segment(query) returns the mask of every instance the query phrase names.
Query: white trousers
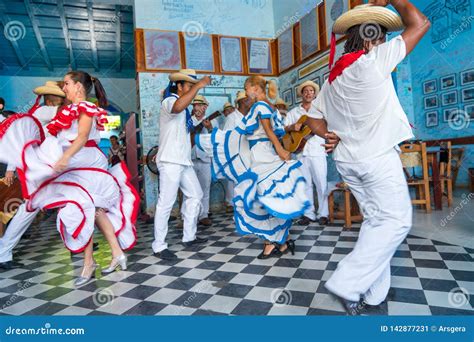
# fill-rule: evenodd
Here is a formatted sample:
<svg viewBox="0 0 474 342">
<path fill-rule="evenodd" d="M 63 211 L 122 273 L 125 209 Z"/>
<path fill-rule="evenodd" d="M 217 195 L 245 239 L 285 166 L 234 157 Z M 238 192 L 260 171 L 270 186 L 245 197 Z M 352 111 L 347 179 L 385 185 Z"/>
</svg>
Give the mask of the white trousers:
<svg viewBox="0 0 474 342">
<path fill-rule="evenodd" d="M 26 202 L 19 206 L 17 211 L 9 223 L 4 236 L 0 240 L 0 262 L 4 262 L 11 261 L 13 257 L 13 250 L 20 240 L 23 235 L 30 226 L 39 212 L 39 209 L 29 213 L 26 209 Z"/>
<path fill-rule="evenodd" d="M 195 173 L 196 174 L 203 192 L 202 205 L 201 211 L 199 215 L 199 220 L 203 219 L 208 217 L 210 204 L 210 200 L 211 178 L 211 163 L 206 163 L 199 159 L 193 160 Z"/>
<path fill-rule="evenodd" d="M 234 182 L 233 182 L 229 180 L 224 180 L 225 190 L 225 200 L 227 205 L 233 206 L 234 190 Z"/>
<path fill-rule="evenodd" d="M 350 163 L 336 162 L 336 166 L 343 179 L 348 185 L 357 200 L 364 216 L 357 243 L 352 251 L 344 259 L 340 261 L 336 270 L 327 282 L 326 287 L 332 292 L 341 297 L 351 301 L 358 301 L 362 295 L 368 304 L 379 305 L 386 297 L 390 287 L 390 261 L 398 247 L 408 234 L 412 224 L 412 206 L 406 180 L 398 153 L 394 149 L 369 161 L 357 163 Z"/>
<path fill-rule="evenodd" d="M 300 160 L 302 164 L 301 171 L 307 182 L 306 194 L 311 204 L 305 212 L 304 215 L 310 219 L 313 220 L 320 217 L 328 217 L 329 213 L 328 208 L 328 199 L 327 168 L 327 156 L 321 156 L 311 157 L 309 156 L 302 156 Z M 317 216 L 315 210 L 313 190 L 313 184 L 315 185 L 317 194 L 318 204 Z"/>
<path fill-rule="evenodd" d="M 186 242 L 194 240 L 196 236 L 198 215 L 201 209 L 201 202 L 203 195 L 200 184 L 193 167 L 170 163 L 158 163 L 159 177 L 159 194 L 155 212 L 154 225 L 154 231 L 155 239 L 152 245 L 153 250 L 156 254 L 169 247 L 165 241 L 168 230 L 168 221 L 174 204 L 176 200 L 179 188 L 183 193 L 183 203 L 181 208 L 181 212 L 183 219 L 183 236 L 182 241 Z"/>
</svg>

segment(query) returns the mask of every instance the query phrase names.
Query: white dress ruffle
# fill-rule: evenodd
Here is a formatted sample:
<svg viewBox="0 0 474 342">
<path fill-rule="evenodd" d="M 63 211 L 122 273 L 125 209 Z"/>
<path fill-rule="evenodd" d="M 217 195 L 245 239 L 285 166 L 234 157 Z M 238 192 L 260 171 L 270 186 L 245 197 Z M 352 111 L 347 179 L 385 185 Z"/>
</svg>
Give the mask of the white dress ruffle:
<svg viewBox="0 0 474 342">
<path fill-rule="evenodd" d="M 107 159 L 97 147 L 84 147 L 71 158 L 68 169 L 60 174 L 55 173 L 52 167 L 70 145 L 69 141 L 52 136 L 45 139 L 41 124 L 30 115 L 17 115 L 0 124 L 0 161 L 16 165 L 22 185 L 24 198 L 29 199 L 27 210 L 58 208 L 57 226 L 66 247 L 73 252 L 81 252 L 86 246 L 93 235 L 96 208 L 104 208 L 114 227 L 120 246 L 125 250 L 132 248 L 136 242 L 136 230 L 135 226 L 139 203 L 139 195 L 129 182 L 130 176 L 124 163 L 118 164 L 107 171 Z"/>
<path fill-rule="evenodd" d="M 196 146 L 212 155 L 214 172 L 217 177 L 226 178 L 236 183 L 234 190 L 234 215 L 237 231 L 242 234 L 254 234 L 266 240 L 279 243 L 286 241 L 293 218 L 301 216 L 310 204 L 305 194 L 305 180 L 299 169 L 302 164 L 298 161 L 282 161 L 276 153 L 261 124 L 259 119 L 270 119 L 274 131 L 277 136 L 284 134 L 283 119 L 264 102 L 257 102 L 236 129 L 227 131 L 215 129 L 211 134 L 203 135 L 196 135 Z"/>
</svg>

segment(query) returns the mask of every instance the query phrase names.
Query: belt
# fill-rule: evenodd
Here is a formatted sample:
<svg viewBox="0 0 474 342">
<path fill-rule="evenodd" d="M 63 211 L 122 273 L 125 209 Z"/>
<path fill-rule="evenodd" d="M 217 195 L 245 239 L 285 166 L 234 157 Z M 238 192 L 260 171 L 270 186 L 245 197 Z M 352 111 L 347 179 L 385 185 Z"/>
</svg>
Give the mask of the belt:
<svg viewBox="0 0 474 342">
<path fill-rule="evenodd" d="M 95 140 L 89 140 L 85 143 L 84 147 L 97 147 L 98 149 L 98 145 Z M 75 142 L 73 141 L 75 140 L 70 140 L 71 143 Z"/>
</svg>

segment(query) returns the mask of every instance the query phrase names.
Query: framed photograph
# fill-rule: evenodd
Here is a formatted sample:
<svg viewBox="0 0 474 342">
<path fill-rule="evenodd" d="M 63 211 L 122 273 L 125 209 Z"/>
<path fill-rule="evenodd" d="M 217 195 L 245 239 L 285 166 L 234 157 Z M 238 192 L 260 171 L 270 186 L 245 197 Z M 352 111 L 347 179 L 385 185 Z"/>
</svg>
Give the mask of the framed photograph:
<svg viewBox="0 0 474 342">
<path fill-rule="evenodd" d="M 423 82 L 423 94 L 429 94 L 433 93 L 437 91 L 437 84 L 436 80 L 431 80 Z"/>
<path fill-rule="evenodd" d="M 461 86 L 462 85 L 466 85 L 473 84 L 474 82 L 474 69 L 470 69 L 460 73 Z"/>
<path fill-rule="evenodd" d="M 301 56 L 303 60 L 320 50 L 319 34 L 319 30 L 318 11 L 319 5 L 301 19 L 300 24 L 300 32 L 301 52 Z"/>
<path fill-rule="evenodd" d="M 327 46 L 330 45 L 332 29 L 334 23 L 343 13 L 347 12 L 350 7 L 350 0 L 324 0 L 325 26 L 325 30 Z M 341 36 L 337 36 L 338 39 Z"/>
<path fill-rule="evenodd" d="M 293 89 L 290 88 L 290 89 L 285 90 L 282 94 L 282 99 L 286 102 L 289 107 L 293 105 Z"/>
<path fill-rule="evenodd" d="M 320 90 L 322 86 L 321 82 L 321 78 L 318 76 L 312 79 L 312 81 L 316 83 L 320 88 Z"/>
<path fill-rule="evenodd" d="M 474 121 L 474 104 L 472 104 L 464 106 L 464 110 L 468 117 L 469 117 L 470 121 Z"/>
<path fill-rule="evenodd" d="M 278 38 L 277 43 L 278 41 L 279 63 L 279 71 L 280 73 L 290 68 L 294 65 L 294 51 L 293 30 L 292 26 L 291 28 L 282 33 Z"/>
<path fill-rule="evenodd" d="M 434 127 L 438 126 L 439 123 L 438 118 L 438 111 L 430 111 L 432 112 L 427 112 L 425 113 L 426 127 Z"/>
<path fill-rule="evenodd" d="M 462 102 L 469 102 L 474 101 L 474 87 L 472 87 L 468 88 L 462 89 Z"/>
<path fill-rule="evenodd" d="M 182 68 L 181 55 L 178 32 L 151 30 L 144 30 L 145 61 L 146 69 L 151 70 L 178 70 Z"/>
<path fill-rule="evenodd" d="M 207 34 L 202 34 L 197 37 L 193 37 L 192 39 L 185 39 L 186 63 L 186 68 L 193 69 L 198 72 L 215 72 L 214 53 L 212 39 L 211 35 Z"/>
<path fill-rule="evenodd" d="M 221 71 L 228 73 L 236 73 L 238 74 L 243 73 L 243 55 L 241 43 L 241 39 L 238 37 L 233 37 L 219 36 L 219 46 L 221 59 L 220 61 Z"/>
<path fill-rule="evenodd" d="M 427 109 L 438 108 L 439 104 L 438 103 L 438 96 L 436 95 L 432 96 L 429 96 L 424 98 L 424 109 Z"/>
<path fill-rule="evenodd" d="M 298 104 L 302 102 L 302 97 L 300 96 L 298 96 L 298 91 L 297 93 L 298 86 L 295 86 L 294 88 L 295 100 L 295 104 Z"/>
<path fill-rule="evenodd" d="M 269 75 L 273 74 L 273 68 L 271 54 L 271 49 L 270 40 L 266 39 L 261 39 L 248 38 L 246 41 L 248 64 L 249 70 L 249 74 Z"/>
<path fill-rule="evenodd" d="M 457 91 L 450 91 L 452 92 L 445 93 L 441 95 L 441 101 L 443 106 L 454 105 L 455 105 L 459 102 L 458 101 Z"/>
<path fill-rule="evenodd" d="M 440 86 L 441 90 L 451 89 L 452 88 L 456 87 L 456 75 L 454 74 L 446 76 L 440 78 Z"/>
<path fill-rule="evenodd" d="M 453 108 L 449 108 L 443 109 L 443 121 L 445 122 L 449 122 L 454 120 L 457 115 L 459 115 L 460 110 L 456 107 L 451 107 Z"/>
</svg>

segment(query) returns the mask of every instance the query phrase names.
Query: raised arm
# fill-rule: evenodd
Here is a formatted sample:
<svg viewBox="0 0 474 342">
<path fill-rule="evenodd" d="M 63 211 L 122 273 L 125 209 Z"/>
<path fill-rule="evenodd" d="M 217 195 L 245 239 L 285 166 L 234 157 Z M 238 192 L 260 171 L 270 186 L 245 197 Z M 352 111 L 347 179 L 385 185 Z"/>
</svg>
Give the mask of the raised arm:
<svg viewBox="0 0 474 342">
<path fill-rule="evenodd" d="M 176 101 L 173 106 L 172 111 L 173 114 L 177 114 L 180 113 L 186 109 L 191 103 L 197 94 L 199 90 L 205 87 L 211 83 L 211 79 L 209 76 L 205 76 L 199 80 L 200 81 L 196 83 L 191 87 L 190 91 L 185 94 L 176 100 Z"/>
</svg>

